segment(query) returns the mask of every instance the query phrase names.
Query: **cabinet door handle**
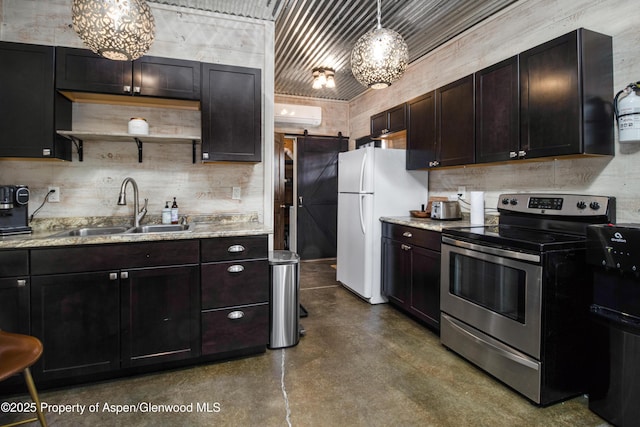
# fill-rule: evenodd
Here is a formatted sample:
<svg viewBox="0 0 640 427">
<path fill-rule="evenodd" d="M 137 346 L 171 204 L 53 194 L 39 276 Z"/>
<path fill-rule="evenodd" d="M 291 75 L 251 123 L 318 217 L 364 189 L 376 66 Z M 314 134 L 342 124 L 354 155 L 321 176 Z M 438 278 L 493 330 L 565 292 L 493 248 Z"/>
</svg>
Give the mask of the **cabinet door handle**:
<svg viewBox="0 0 640 427">
<path fill-rule="evenodd" d="M 527 157 L 526 156 L 526 151 L 522 150 L 521 149 L 518 153 L 518 157 L 521 158 Z"/>
<path fill-rule="evenodd" d="M 20 287 L 25 287 L 26 285 L 26 280 L 24 279 L 18 279 L 17 282 L 17 286 Z"/>
<path fill-rule="evenodd" d="M 403 233 L 403 237 L 411 238 L 412 237 L 412 233 L 408 231 L 407 231 Z"/>
<path fill-rule="evenodd" d="M 208 160 L 209 158 L 209 153 L 207 152 L 202 152 L 202 159 L 204 160 Z"/>
<path fill-rule="evenodd" d="M 411 246 L 404 244 L 402 244 L 401 247 L 401 249 L 407 251 L 411 250 Z"/>
<path fill-rule="evenodd" d="M 120 278 L 123 279 L 128 279 L 128 272 L 124 271 L 120 273 Z"/>
<path fill-rule="evenodd" d="M 232 265 L 228 267 L 227 270 L 230 273 L 239 273 L 243 271 L 244 271 L 244 267 L 241 265 Z"/>
<path fill-rule="evenodd" d="M 118 274 L 116 273 L 110 273 L 109 276 L 109 280 L 116 281 L 114 280 L 118 280 Z"/>
<path fill-rule="evenodd" d="M 139 93 L 141 92 L 141 88 L 138 86 L 134 86 L 133 92 L 136 93 L 140 94 Z"/>
<path fill-rule="evenodd" d="M 130 93 L 131 91 L 131 86 L 127 85 L 123 86 L 123 91 L 126 93 Z"/>
<path fill-rule="evenodd" d="M 228 250 L 229 253 L 239 253 L 245 251 L 245 247 L 241 245 L 237 244 L 229 247 Z"/>
<path fill-rule="evenodd" d="M 513 159 L 518 157 L 518 156 L 517 152 L 513 151 L 509 152 L 509 158 Z"/>
<path fill-rule="evenodd" d="M 243 316 L 244 318 L 244 312 L 239 310 L 235 311 L 233 311 L 228 314 L 227 317 L 232 320 L 234 320 L 241 319 Z"/>
</svg>

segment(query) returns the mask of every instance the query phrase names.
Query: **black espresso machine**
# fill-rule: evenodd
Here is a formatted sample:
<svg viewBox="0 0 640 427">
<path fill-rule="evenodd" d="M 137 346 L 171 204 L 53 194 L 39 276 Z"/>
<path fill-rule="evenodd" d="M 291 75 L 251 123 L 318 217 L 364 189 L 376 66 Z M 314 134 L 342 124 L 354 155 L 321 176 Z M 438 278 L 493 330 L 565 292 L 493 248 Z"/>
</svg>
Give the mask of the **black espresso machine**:
<svg viewBox="0 0 640 427">
<path fill-rule="evenodd" d="M 31 233 L 31 227 L 28 226 L 28 212 L 29 190 L 27 186 L 23 185 L 0 185 L 0 236 Z"/>
</svg>

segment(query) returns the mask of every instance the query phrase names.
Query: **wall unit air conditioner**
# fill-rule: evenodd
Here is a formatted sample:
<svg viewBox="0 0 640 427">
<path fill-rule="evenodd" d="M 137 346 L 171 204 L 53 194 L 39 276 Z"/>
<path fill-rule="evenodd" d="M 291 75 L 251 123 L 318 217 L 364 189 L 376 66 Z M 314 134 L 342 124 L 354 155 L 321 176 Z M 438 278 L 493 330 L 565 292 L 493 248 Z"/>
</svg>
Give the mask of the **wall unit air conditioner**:
<svg viewBox="0 0 640 427">
<path fill-rule="evenodd" d="M 321 107 L 289 104 L 281 104 L 275 103 L 274 116 L 276 125 L 280 125 L 284 127 L 315 127 L 320 126 L 322 119 L 322 111 Z"/>
</svg>

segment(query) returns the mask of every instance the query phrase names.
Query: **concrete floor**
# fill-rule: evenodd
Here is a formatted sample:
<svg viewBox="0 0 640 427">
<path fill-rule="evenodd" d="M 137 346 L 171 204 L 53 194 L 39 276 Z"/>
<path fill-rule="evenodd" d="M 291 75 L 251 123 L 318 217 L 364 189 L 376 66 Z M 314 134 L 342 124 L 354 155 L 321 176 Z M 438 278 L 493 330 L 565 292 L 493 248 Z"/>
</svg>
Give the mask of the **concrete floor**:
<svg viewBox="0 0 640 427">
<path fill-rule="evenodd" d="M 50 426 L 206 426 L 426 426 L 606 426 L 605 422 L 588 410 L 586 397 L 581 397 L 546 408 L 539 408 L 441 346 L 437 335 L 386 304 L 371 307 L 335 283 L 335 271 L 327 261 L 301 263 L 301 302 L 309 312 L 309 317 L 301 319 L 306 333 L 297 346 L 283 350 L 269 350 L 260 356 L 40 393 L 42 401 L 50 405 L 86 405 L 84 415 L 77 412 L 57 414 L 51 411 L 46 414 Z M 139 405 L 184 405 L 180 413 L 145 412 L 116 414 L 117 405 Z M 0 412 L 0 423 L 10 421 L 5 413 Z"/>
</svg>

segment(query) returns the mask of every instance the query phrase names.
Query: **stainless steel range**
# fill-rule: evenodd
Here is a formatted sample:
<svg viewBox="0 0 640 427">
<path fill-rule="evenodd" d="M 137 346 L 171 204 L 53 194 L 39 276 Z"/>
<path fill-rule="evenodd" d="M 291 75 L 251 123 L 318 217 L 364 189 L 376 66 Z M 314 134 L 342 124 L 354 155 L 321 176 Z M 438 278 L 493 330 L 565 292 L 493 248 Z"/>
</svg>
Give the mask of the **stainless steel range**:
<svg viewBox="0 0 640 427">
<path fill-rule="evenodd" d="M 498 202 L 499 224 L 446 229 L 442 232 L 441 300 L 441 343 L 540 405 L 546 405 L 587 392 L 587 359 L 586 354 L 592 279 L 585 261 L 586 227 L 590 224 L 615 222 L 615 198 L 602 196 L 530 193 L 501 194 Z"/>
</svg>

